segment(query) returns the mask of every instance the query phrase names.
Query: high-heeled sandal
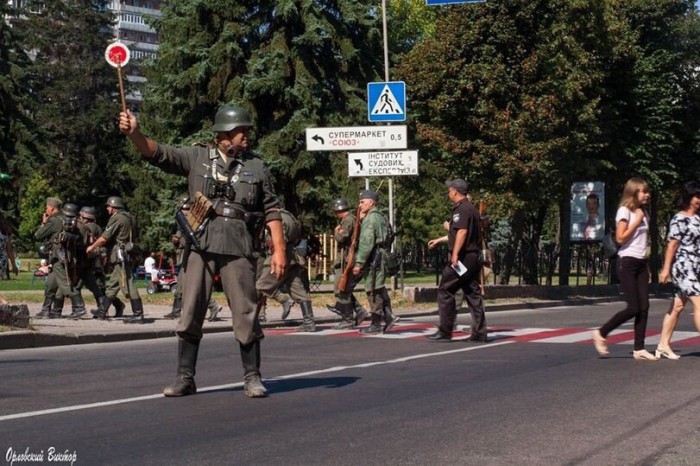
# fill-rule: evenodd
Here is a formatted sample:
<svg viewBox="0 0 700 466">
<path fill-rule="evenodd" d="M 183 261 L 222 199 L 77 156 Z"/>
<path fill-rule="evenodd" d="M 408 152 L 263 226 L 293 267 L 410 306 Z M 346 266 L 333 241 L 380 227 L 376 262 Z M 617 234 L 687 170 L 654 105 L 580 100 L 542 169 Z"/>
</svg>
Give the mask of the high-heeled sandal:
<svg viewBox="0 0 700 466">
<path fill-rule="evenodd" d="M 635 360 L 650 361 L 658 361 L 659 357 L 654 355 L 650 353 L 645 349 L 641 349 L 643 350 L 637 350 L 633 351 L 633 357 Z"/>
<path fill-rule="evenodd" d="M 670 347 L 664 347 L 660 345 L 658 345 L 655 352 L 655 356 L 658 358 L 665 357 L 668 359 L 672 360 L 676 360 L 680 359 L 681 356 L 675 353 L 674 353 Z"/>
<path fill-rule="evenodd" d="M 599 330 L 594 330 L 592 333 L 592 337 L 594 344 L 596 350 L 601 357 L 605 357 L 609 356 L 609 351 L 607 347 L 606 339 L 602 336 Z"/>
</svg>

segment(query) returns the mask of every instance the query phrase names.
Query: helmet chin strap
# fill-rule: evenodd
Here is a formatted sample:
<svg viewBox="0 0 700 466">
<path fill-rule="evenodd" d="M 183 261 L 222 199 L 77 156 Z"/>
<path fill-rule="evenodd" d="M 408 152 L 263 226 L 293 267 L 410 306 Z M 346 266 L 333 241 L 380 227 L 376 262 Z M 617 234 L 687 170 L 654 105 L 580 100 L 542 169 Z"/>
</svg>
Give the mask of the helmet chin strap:
<svg viewBox="0 0 700 466">
<path fill-rule="evenodd" d="M 238 155 L 238 151 L 234 147 L 228 140 L 220 140 L 217 144 L 218 150 L 228 158 L 234 158 Z"/>
</svg>

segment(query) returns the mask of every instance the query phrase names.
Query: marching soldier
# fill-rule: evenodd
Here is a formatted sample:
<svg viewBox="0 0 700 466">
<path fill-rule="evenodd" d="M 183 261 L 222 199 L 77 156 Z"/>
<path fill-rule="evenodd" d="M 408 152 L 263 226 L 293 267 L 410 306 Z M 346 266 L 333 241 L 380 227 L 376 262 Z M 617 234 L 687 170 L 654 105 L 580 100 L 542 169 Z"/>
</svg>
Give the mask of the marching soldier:
<svg viewBox="0 0 700 466">
<path fill-rule="evenodd" d="M 302 236 L 302 227 L 298 220 L 285 210 L 280 210 L 283 228 L 283 234 L 286 246 L 287 267 L 284 276 L 278 277 L 270 273 L 270 258 L 265 259 L 262 268 L 259 272 L 256 284 L 257 289 L 264 297 L 278 295 L 280 286 L 285 286 L 288 290 L 292 301 L 299 303 L 302 311 L 303 324 L 296 328 L 296 332 L 315 332 L 316 328 L 309 288 L 308 271 L 306 267 L 306 260 L 305 255 L 299 253 L 297 246 Z M 288 316 L 291 302 L 288 307 L 283 304 L 283 321 Z M 274 245 L 268 240 L 268 250 L 274 254 Z"/>
<path fill-rule="evenodd" d="M 55 293 L 53 301 L 53 308 L 50 313 L 49 317 L 60 317 L 63 307 L 64 297 L 69 296 L 72 306 L 72 312 L 69 317 L 77 320 L 86 313 L 85 304 L 80 292 L 79 271 L 84 253 L 84 247 L 81 234 L 78 229 L 76 217 L 78 212 L 76 205 L 68 203 L 62 206 L 62 215 L 56 214 L 49 214 L 49 199 L 54 206 L 58 203 L 50 197 L 47 202 L 47 211 L 44 215 L 45 221 L 35 234 L 35 238 L 41 241 L 49 241 L 50 251 L 49 258 L 53 277 L 47 281 L 47 291 L 44 295 Z M 61 228 L 56 232 L 56 228 Z"/>
<path fill-rule="evenodd" d="M 346 267 L 353 265 L 347 264 L 350 248 L 357 245 L 352 243 L 356 220 L 355 216 L 349 209 L 349 203 L 344 197 L 334 200 L 333 208 L 340 223 L 334 228 L 334 238 L 340 249 L 340 254 L 336 258 L 333 264 L 335 278 L 334 285 L 334 293 L 337 299 L 336 304 L 328 309 L 342 316 L 342 320 L 333 327 L 337 329 L 347 329 L 360 325 L 369 314 L 359 303 L 354 294 L 354 290 L 360 280 L 351 275 L 346 286 L 346 290 L 339 290 L 339 282 Z"/>
<path fill-rule="evenodd" d="M 106 208 L 110 216 L 107 226 L 100 237 L 86 249 L 87 255 L 94 255 L 104 246 L 111 248 L 109 256 L 113 269 L 106 286 L 105 297 L 102 311 L 106 312 L 120 290 L 130 302 L 132 308 L 133 316 L 124 320 L 124 323 L 144 323 L 143 305 L 135 282 L 134 284 L 131 260 L 129 256 L 130 251 L 133 247 L 135 220 L 132 215 L 125 210 L 125 205 L 121 197 L 111 195 L 106 202 Z M 98 318 L 102 318 L 98 313 Z"/>
<path fill-rule="evenodd" d="M 63 221 L 60 215 L 61 211 L 62 203 L 60 199 L 53 197 L 48 197 L 45 202 L 45 211 L 42 217 L 42 223 L 39 229 L 35 233 L 35 239 L 43 243 L 40 247 L 40 255 L 45 255 L 47 260 L 51 260 L 51 239 L 63 230 Z M 41 318 L 57 318 L 61 317 L 60 312 L 53 309 L 55 299 L 58 288 L 58 284 L 50 262 L 49 272 L 46 278 L 44 295 L 45 297 L 41 311 L 34 317 Z"/>
<path fill-rule="evenodd" d="M 358 330 L 363 334 L 374 334 L 389 331 L 400 319 L 392 313 L 390 297 L 385 286 L 385 276 L 383 256 L 383 246 L 388 235 L 389 227 L 384 215 L 380 213 L 376 207 L 378 200 L 378 194 L 370 190 L 361 191 L 359 206 L 361 225 L 358 245 L 353 273 L 356 277 L 363 276 L 365 280 L 365 290 L 370 304 L 371 320 L 371 325 Z M 383 317 L 386 323 L 382 329 L 381 323 Z"/>
<path fill-rule="evenodd" d="M 177 326 L 178 344 L 178 372 L 175 382 L 164 389 L 164 396 L 184 396 L 196 393 L 195 368 L 202 335 L 202 327 L 215 276 L 218 272 L 232 313 L 234 334 L 239 343 L 244 375 L 244 391 L 248 397 L 264 397 L 268 394 L 260 378 L 260 340 L 264 337 L 257 318 L 257 294 L 255 286 L 256 265 L 260 253 L 259 236 L 265 224 L 270 229 L 274 250 L 269 269 L 279 277 L 285 275 L 286 253 L 279 210 L 279 204 L 268 169 L 260 158 L 249 150 L 248 133 L 252 125 L 247 109 L 225 105 L 217 112 L 212 130 L 217 135 L 214 144 L 209 147 L 194 146 L 178 148 L 159 144 L 141 133 L 136 117 L 130 112 L 120 113 L 119 130 L 128 136 L 147 161 L 169 173 L 187 177 L 192 207 L 184 225 L 190 249 L 189 256 L 185 259 L 182 314 Z"/>
</svg>

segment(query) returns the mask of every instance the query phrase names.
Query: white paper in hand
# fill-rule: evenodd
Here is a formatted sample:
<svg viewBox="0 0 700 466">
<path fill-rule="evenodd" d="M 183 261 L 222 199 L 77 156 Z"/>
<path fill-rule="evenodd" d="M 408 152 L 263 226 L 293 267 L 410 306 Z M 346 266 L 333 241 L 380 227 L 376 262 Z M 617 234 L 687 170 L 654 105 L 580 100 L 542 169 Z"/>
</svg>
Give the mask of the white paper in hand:
<svg viewBox="0 0 700 466">
<path fill-rule="evenodd" d="M 464 275 L 467 271 L 468 270 L 460 260 L 456 265 L 451 266 L 456 273 L 460 276 Z"/>
</svg>

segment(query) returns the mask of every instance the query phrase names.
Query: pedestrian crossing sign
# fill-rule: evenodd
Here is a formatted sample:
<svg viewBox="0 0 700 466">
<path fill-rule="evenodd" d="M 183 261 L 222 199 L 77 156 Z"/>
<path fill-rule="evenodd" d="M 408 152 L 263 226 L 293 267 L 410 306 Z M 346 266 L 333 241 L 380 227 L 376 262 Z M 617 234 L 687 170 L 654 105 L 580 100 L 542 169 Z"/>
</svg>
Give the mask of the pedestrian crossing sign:
<svg viewBox="0 0 700 466">
<path fill-rule="evenodd" d="M 368 121 L 375 122 L 405 121 L 406 117 L 406 110 L 405 106 L 406 102 L 405 82 L 399 81 L 397 82 L 386 82 L 368 83 L 367 87 L 368 101 Z"/>
</svg>

